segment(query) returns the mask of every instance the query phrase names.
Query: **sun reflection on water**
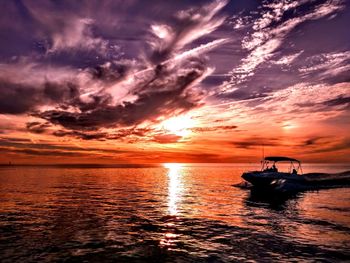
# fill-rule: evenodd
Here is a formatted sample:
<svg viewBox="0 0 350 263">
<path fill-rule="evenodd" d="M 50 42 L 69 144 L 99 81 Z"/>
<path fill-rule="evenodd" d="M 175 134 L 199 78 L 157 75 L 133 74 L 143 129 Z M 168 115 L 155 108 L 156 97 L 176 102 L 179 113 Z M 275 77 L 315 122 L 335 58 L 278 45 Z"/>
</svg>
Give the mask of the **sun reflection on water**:
<svg viewBox="0 0 350 263">
<path fill-rule="evenodd" d="M 174 163 L 167 163 L 163 166 L 168 169 L 168 174 L 167 174 L 169 179 L 168 190 L 168 209 L 169 215 L 177 215 L 178 213 L 178 208 L 177 206 L 180 199 L 181 187 L 181 176 L 182 164 Z"/>
<path fill-rule="evenodd" d="M 174 163 L 167 163 L 163 166 L 168 169 L 168 174 L 167 172 L 168 180 L 168 214 L 165 218 L 166 222 L 166 230 L 163 237 L 160 241 L 160 246 L 165 248 L 171 250 L 176 248 L 179 236 L 176 232 L 177 226 L 176 221 L 178 213 L 178 205 L 180 201 L 182 188 L 181 177 L 182 164 Z"/>
</svg>

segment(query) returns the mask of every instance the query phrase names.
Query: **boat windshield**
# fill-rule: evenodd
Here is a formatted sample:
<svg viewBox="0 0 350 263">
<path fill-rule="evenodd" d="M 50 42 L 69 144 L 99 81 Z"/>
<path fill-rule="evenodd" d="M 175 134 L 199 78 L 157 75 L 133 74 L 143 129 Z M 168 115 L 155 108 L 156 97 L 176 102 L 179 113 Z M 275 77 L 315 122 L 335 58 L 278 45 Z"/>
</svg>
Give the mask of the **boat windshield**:
<svg viewBox="0 0 350 263">
<path fill-rule="evenodd" d="M 285 157 L 266 157 L 261 161 L 262 165 L 262 166 L 261 170 L 265 172 L 283 172 L 293 174 L 302 174 L 302 170 L 300 161 L 291 158 Z M 278 167 L 277 165 L 278 162 Z"/>
</svg>

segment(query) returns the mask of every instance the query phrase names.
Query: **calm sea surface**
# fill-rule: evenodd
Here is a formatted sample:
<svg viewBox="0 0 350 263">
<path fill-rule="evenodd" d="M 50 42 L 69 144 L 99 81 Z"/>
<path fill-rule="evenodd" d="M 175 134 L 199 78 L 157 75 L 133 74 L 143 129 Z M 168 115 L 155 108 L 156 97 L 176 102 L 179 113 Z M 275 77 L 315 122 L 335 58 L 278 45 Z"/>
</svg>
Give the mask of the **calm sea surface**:
<svg viewBox="0 0 350 263">
<path fill-rule="evenodd" d="M 231 186 L 242 181 L 240 177 L 243 171 L 253 169 L 251 165 L 203 165 L 192 166 L 176 166 L 145 168 L 52 168 L 18 167 L 0 168 L 0 262 L 202 262 L 279 262 L 283 261 L 324 262 L 337 262 L 350 260 L 350 188 L 342 188 L 303 193 L 289 198 L 276 198 L 252 194 L 249 190 Z M 333 172 L 350 170 L 350 166 L 306 165 L 303 172 L 320 171 Z"/>
</svg>

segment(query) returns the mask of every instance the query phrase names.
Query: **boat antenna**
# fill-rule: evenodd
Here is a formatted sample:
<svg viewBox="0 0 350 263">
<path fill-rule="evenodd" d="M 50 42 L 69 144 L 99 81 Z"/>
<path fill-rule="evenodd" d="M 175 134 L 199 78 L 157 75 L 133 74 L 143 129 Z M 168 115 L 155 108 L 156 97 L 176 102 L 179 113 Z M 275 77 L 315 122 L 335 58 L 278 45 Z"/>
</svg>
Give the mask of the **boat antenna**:
<svg viewBox="0 0 350 263">
<path fill-rule="evenodd" d="M 264 144 L 262 144 L 262 159 L 263 161 L 265 157 L 264 150 Z"/>
<path fill-rule="evenodd" d="M 264 148 L 264 144 L 262 144 L 262 153 L 261 166 L 262 168 L 260 169 L 264 170 L 265 163 L 264 158 L 265 160 Z"/>
</svg>

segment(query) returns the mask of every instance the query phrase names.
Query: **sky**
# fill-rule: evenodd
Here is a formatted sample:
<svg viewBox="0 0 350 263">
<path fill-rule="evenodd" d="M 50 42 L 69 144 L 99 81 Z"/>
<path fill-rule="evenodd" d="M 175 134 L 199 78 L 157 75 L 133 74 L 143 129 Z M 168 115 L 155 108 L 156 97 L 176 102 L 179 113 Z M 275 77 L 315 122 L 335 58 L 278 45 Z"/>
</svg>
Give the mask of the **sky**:
<svg viewBox="0 0 350 263">
<path fill-rule="evenodd" d="M 350 162 L 350 36 L 349 32 L 350 2 L 345 0 L 255 1 L 251 0 L 211 1 L 122 1 L 114 0 L 64 1 L 64 0 L 0 1 L 0 163 L 36 164 L 85 163 L 111 164 L 120 163 L 150 163 L 189 162 L 203 163 L 222 162 L 258 162 L 263 154 L 294 157 L 306 162 Z"/>
</svg>

